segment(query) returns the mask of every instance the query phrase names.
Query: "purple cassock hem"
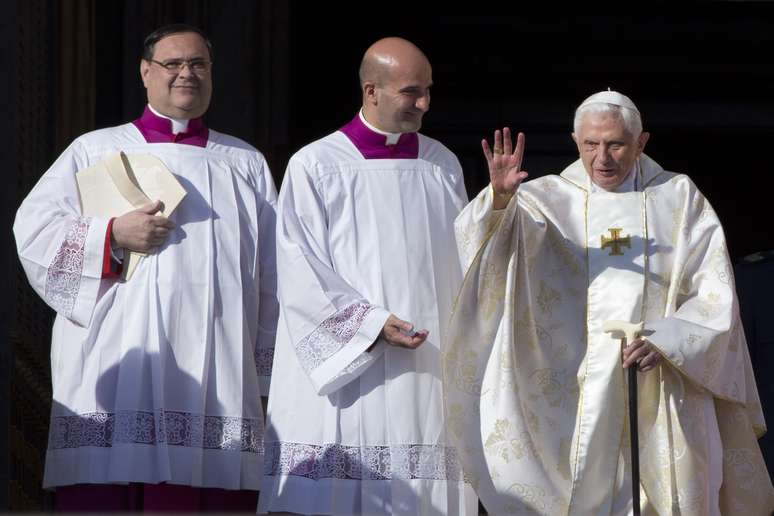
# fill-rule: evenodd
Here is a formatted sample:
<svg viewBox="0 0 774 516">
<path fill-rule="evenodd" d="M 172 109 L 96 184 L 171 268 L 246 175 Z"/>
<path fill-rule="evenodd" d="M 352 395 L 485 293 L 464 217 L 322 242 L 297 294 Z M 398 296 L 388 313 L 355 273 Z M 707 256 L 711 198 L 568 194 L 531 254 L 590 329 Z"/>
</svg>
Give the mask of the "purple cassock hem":
<svg viewBox="0 0 774 516">
<path fill-rule="evenodd" d="M 396 144 L 392 145 L 386 145 L 386 136 L 373 131 L 365 125 L 358 114 L 350 122 L 340 129 L 350 140 L 360 152 L 365 159 L 417 159 L 419 147 L 418 142 L 418 136 L 416 132 L 401 134 Z"/>
<path fill-rule="evenodd" d="M 208 139 L 208 130 L 204 125 L 202 118 L 196 118 L 190 120 L 186 131 L 176 134 L 172 134 L 172 121 L 155 115 L 146 105 L 143 115 L 138 119 L 132 122 L 138 129 L 148 143 L 178 143 L 192 145 L 202 147 L 206 147 Z"/>
</svg>

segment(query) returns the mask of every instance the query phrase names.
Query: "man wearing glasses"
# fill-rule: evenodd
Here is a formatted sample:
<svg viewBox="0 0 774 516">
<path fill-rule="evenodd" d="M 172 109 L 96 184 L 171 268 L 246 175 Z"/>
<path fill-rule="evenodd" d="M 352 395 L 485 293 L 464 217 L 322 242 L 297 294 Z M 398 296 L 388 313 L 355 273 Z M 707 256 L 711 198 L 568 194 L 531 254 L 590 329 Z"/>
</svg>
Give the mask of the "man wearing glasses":
<svg viewBox="0 0 774 516">
<path fill-rule="evenodd" d="M 262 155 L 247 143 L 207 128 L 202 119 L 210 103 L 212 54 L 210 42 L 198 28 L 177 24 L 159 29 L 147 37 L 139 71 L 149 99 L 143 115 L 132 123 L 92 132 L 77 138 L 44 175 L 19 208 L 14 228 L 19 254 L 31 285 L 57 313 L 51 350 L 54 399 L 44 485 L 56 489 L 56 508 L 66 511 L 165 510 L 192 511 L 255 510 L 262 460 L 263 415 L 260 402 L 261 384 L 255 358 L 271 356 L 277 317 L 274 236 L 276 188 Z M 128 156 L 150 155 L 161 161 L 185 190 L 185 197 L 170 215 L 158 199 L 114 218 L 85 216 L 75 173 L 103 162 L 120 150 Z M 144 254 L 128 280 L 119 276 L 129 251 Z"/>
</svg>

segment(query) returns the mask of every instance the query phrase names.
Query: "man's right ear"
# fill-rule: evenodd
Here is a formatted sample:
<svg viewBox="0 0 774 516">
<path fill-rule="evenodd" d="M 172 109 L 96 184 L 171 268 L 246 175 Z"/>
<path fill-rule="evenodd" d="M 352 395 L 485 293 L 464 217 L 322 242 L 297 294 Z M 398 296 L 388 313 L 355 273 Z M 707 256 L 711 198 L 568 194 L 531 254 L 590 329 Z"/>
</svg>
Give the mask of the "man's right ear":
<svg viewBox="0 0 774 516">
<path fill-rule="evenodd" d="M 375 91 L 376 86 L 374 82 L 367 81 L 363 85 L 363 95 L 364 103 L 367 103 L 375 105 L 378 103 L 376 98 Z"/>
<path fill-rule="evenodd" d="M 148 74 L 150 70 L 150 63 L 144 59 L 140 59 L 140 71 L 141 77 L 143 84 L 147 89 L 147 85 L 148 87 L 146 80 Z"/>
</svg>

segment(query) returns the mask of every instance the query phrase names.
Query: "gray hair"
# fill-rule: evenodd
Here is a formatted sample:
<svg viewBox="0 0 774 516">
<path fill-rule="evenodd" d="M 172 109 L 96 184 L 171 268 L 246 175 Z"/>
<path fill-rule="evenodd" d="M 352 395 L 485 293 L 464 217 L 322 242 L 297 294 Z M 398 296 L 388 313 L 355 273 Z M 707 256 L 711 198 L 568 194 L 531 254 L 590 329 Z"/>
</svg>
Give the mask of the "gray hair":
<svg viewBox="0 0 774 516">
<path fill-rule="evenodd" d="M 593 102 L 582 105 L 576 109 L 574 120 L 574 131 L 577 136 L 580 131 L 580 127 L 583 116 L 588 113 L 613 113 L 623 120 L 625 128 L 634 138 L 638 138 L 642 132 L 642 120 L 639 112 L 624 106 L 601 102 Z"/>
</svg>

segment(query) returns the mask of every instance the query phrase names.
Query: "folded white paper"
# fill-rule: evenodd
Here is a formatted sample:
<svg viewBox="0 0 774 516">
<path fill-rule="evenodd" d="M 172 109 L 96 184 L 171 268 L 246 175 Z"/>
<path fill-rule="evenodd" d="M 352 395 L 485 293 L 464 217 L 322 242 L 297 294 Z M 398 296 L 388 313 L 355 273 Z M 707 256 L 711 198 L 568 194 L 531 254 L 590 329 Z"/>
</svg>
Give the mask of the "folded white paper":
<svg viewBox="0 0 774 516">
<path fill-rule="evenodd" d="M 168 217 L 185 197 L 186 192 L 174 176 L 158 158 L 144 154 L 126 154 L 119 152 L 109 156 L 98 163 L 76 174 L 83 216 L 97 216 L 107 218 L 117 217 L 156 200 L 161 200 L 164 208 L 157 214 Z M 124 258 L 122 278 L 129 280 L 144 254 L 134 251 L 127 251 Z"/>
</svg>

